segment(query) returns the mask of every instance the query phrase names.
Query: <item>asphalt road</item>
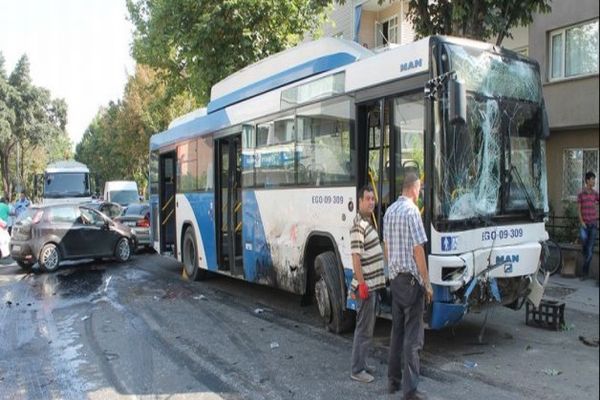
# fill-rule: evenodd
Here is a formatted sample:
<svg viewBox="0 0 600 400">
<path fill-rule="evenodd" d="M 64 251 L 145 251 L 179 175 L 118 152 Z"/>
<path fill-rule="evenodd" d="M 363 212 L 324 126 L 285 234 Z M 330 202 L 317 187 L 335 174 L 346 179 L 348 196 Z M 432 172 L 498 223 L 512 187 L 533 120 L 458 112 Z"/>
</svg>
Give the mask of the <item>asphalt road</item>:
<svg viewBox="0 0 600 400">
<path fill-rule="evenodd" d="M 315 307 L 301 307 L 299 296 L 223 277 L 216 277 L 204 282 L 188 282 L 181 277 L 181 266 L 172 260 L 152 254 L 137 255 L 127 264 L 83 262 L 66 265 L 54 274 L 23 274 L 16 264 L 5 261 L 0 264 L 0 399 L 353 399 L 400 398 L 386 395 L 387 348 L 390 326 L 388 321 L 378 320 L 372 363 L 378 368 L 374 384 L 359 384 L 348 379 L 352 334 L 336 336 L 323 330 Z M 423 379 L 421 385 L 431 399 L 579 399 L 598 398 L 599 348 L 584 345 L 578 337 L 597 338 L 599 334 L 597 306 L 592 312 L 567 308 L 567 329 L 557 332 L 525 326 L 525 310 L 515 311 L 497 307 L 490 312 L 482 344 L 477 340 L 485 313 L 471 313 L 456 329 L 427 333 L 422 365 Z M 556 299 L 572 294 L 572 288 L 553 288 Z"/>
</svg>

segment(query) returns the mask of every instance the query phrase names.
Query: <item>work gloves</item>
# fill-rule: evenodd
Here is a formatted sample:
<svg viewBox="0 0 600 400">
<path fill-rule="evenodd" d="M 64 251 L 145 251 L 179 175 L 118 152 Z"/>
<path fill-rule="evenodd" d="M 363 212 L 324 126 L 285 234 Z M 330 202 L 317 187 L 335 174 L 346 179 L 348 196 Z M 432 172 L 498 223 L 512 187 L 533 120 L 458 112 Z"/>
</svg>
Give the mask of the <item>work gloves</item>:
<svg viewBox="0 0 600 400">
<path fill-rule="evenodd" d="M 365 284 L 367 283 L 359 283 L 358 286 L 358 293 L 359 297 L 361 300 L 365 300 L 369 298 L 369 290 L 367 285 Z"/>
</svg>

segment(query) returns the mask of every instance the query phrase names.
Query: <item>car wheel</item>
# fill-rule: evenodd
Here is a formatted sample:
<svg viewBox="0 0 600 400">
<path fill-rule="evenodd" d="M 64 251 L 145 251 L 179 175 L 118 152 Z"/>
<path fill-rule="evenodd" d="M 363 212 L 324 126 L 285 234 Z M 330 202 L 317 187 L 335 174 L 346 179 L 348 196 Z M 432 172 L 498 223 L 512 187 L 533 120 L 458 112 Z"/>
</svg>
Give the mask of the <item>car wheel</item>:
<svg viewBox="0 0 600 400">
<path fill-rule="evenodd" d="M 30 272 L 32 268 L 33 264 L 33 263 L 25 261 L 19 260 L 16 261 L 16 262 L 18 266 L 22 269 L 27 272 Z"/>
<path fill-rule="evenodd" d="M 41 269 L 47 272 L 53 272 L 57 270 L 59 266 L 60 260 L 60 253 L 58 247 L 52 243 L 48 243 L 42 247 L 38 261 Z"/>
<path fill-rule="evenodd" d="M 184 268 L 184 273 L 187 278 L 193 281 L 202 280 L 207 279 L 208 271 L 198 266 L 198 256 L 195 235 L 192 228 L 188 227 L 185 232 L 182 247 L 182 257 Z"/>
<path fill-rule="evenodd" d="M 122 262 L 128 261 L 130 259 L 132 250 L 131 245 L 128 239 L 124 237 L 121 237 L 117 243 L 115 250 L 115 256 L 117 260 L 117 261 Z"/>
<path fill-rule="evenodd" d="M 317 279 L 315 285 L 315 296 L 320 314 L 328 330 L 335 333 L 342 333 L 350 329 L 354 322 L 352 313 L 346 310 L 344 306 L 345 297 L 344 292 L 341 286 L 341 273 L 335 254 L 331 251 L 319 254 L 316 258 L 314 265 Z"/>
</svg>

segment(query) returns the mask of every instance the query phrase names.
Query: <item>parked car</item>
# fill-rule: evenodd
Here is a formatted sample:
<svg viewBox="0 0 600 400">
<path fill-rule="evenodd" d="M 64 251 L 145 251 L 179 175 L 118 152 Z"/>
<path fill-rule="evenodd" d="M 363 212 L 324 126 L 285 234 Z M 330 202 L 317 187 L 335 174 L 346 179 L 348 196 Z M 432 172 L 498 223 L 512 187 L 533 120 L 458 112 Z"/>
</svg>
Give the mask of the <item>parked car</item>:
<svg viewBox="0 0 600 400">
<path fill-rule="evenodd" d="M 61 261 L 74 259 L 91 258 L 113 257 L 122 262 L 129 260 L 132 250 L 136 246 L 135 237 L 130 228 L 113 221 L 103 214 L 92 208 L 82 205 L 63 204 L 55 205 L 31 206 L 17 220 L 13 227 L 10 243 L 10 254 L 21 268 L 28 270 L 37 262 L 42 270 L 50 272 L 57 270 Z"/>
<path fill-rule="evenodd" d="M 138 204 L 130 204 L 119 217 L 114 218 L 114 220 L 130 227 L 136 236 L 138 246 L 143 246 L 147 248 L 150 248 L 152 244 L 150 236 L 150 207 L 148 203 L 140 203 Z"/>
<path fill-rule="evenodd" d="M 0 218 L 0 258 L 4 258 L 9 256 L 10 255 L 9 244 L 10 240 L 10 236 L 7 229 L 7 225 Z"/>
</svg>

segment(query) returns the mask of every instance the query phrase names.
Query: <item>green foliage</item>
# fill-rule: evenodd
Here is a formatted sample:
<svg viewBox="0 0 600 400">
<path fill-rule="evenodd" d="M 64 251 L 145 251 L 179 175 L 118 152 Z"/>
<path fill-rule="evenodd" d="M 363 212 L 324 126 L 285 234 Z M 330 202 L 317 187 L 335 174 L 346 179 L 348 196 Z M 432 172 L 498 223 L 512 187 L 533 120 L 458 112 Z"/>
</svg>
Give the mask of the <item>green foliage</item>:
<svg viewBox="0 0 600 400">
<path fill-rule="evenodd" d="M 496 45 L 500 45 L 505 37 L 511 38 L 510 30 L 515 27 L 528 25 L 532 22 L 534 13 L 547 13 L 551 11 L 550 0 L 440 0 L 436 1 L 422 0 L 409 0 L 408 18 L 413 25 L 418 37 L 423 37 L 436 34 L 457 36 L 480 40 L 488 40 L 495 37 Z"/>
<path fill-rule="evenodd" d="M 48 161 L 59 158 L 63 159 L 70 157 L 70 142 L 65 130 L 67 110 L 67 105 L 63 99 L 53 99 L 47 89 L 33 85 L 31 80 L 29 62 L 26 55 L 21 57 L 11 74 L 7 77 L 4 67 L 4 59 L 0 52 L 0 170 L 2 194 L 11 200 L 17 185 L 31 193 L 33 173 L 42 171 Z"/>
<path fill-rule="evenodd" d="M 189 91 L 199 103 L 206 103 L 210 96 L 210 89 L 216 82 L 250 64 L 298 43 L 306 32 L 315 32 L 323 20 L 323 13 L 331 0 L 127 0 L 130 18 L 135 27 L 133 46 L 133 55 L 137 62 L 145 64 L 159 70 L 161 79 L 165 79 L 169 89 L 168 95 Z"/>
<path fill-rule="evenodd" d="M 168 92 L 167 87 L 158 77 L 159 73 L 144 65 L 137 65 L 134 77 L 130 77 L 124 91 L 123 100 L 116 103 L 110 102 L 108 106 L 100 109 L 95 118 L 86 130 L 81 141 L 77 146 L 75 159 L 86 164 L 97 178 L 97 191 L 102 192 L 103 183 L 109 180 L 135 180 L 143 194 L 147 186 L 148 170 L 149 138 L 153 134 L 166 129 L 169 122 L 177 116 L 188 112 L 198 107 L 191 95 L 185 92 L 176 96 Z"/>
</svg>

